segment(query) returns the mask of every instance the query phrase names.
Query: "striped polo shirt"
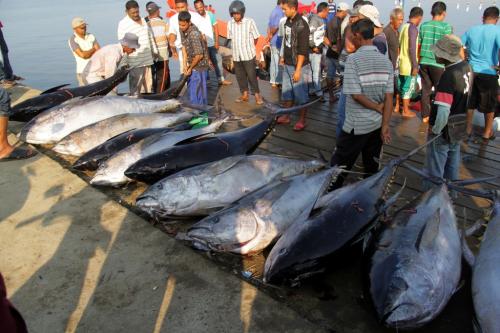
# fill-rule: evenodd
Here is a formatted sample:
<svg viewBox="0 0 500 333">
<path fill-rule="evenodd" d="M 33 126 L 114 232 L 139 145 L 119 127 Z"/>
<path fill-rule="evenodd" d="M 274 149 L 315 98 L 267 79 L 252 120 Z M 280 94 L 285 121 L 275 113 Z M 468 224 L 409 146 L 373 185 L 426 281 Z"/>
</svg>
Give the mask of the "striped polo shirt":
<svg viewBox="0 0 500 333">
<path fill-rule="evenodd" d="M 168 54 L 169 56 L 168 47 L 168 37 L 169 27 L 167 23 L 160 17 L 156 17 L 149 20 L 149 23 L 151 27 L 156 45 L 157 49 L 158 47 L 159 59 L 161 61 L 168 61 Z"/>
<path fill-rule="evenodd" d="M 227 38 L 231 40 L 232 52 L 233 61 L 249 61 L 256 57 L 255 39 L 260 37 L 257 27 L 253 19 L 244 17 L 238 24 L 233 18 L 228 22 L 227 31 Z"/>
<path fill-rule="evenodd" d="M 380 54 L 376 46 L 361 46 L 355 53 L 348 56 L 344 71 L 343 92 L 346 96 L 346 117 L 343 129 L 347 134 L 354 130 L 355 135 L 367 134 L 380 128 L 382 123 L 382 115 L 374 110 L 367 109 L 353 99 L 351 95 L 356 94 L 362 94 L 378 104 L 384 102 L 386 93 L 393 93 L 393 67 L 387 56 Z"/>
<path fill-rule="evenodd" d="M 126 33 L 131 33 L 137 35 L 139 39 L 140 48 L 133 53 L 128 56 L 128 62 L 131 67 L 141 67 L 153 65 L 152 46 L 155 50 L 154 41 L 152 35 L 145 20 L 141 18 L 141 24 L 138 23 L 132 20 L 129 16 L 125 16 L 118 24 L 118 39 L 120 40 L 124 37 Z"/>
<path fill-rule="evenodd" d="M 421 45 L 420 56 L 420 64 L 429 65 L 440 68 L 444 68 L 444 65 L 437 63 L 434 54 L 430 48 L 446 35 L 452 34 L 453 30 L 450 24 L 446 22 L 432 20 L 424 23 L 420 26 L 419 43 Z"/>
</svg>

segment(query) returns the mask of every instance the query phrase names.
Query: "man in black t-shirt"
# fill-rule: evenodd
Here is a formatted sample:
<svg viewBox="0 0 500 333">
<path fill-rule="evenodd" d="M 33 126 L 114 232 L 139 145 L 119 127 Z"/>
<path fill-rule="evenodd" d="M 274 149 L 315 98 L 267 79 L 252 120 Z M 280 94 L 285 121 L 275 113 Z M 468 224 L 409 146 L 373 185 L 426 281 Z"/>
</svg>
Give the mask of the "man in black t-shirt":
<svg viewBox="0 0 500 333">
<path fill-rule="evenodd" d="M 447 35 L 431 47 L 437 62 L 445 65 L 445 70 L 436 89 L 435 99 L 432 106 L 429 125 L 429 138 L 442 134 L 439 138 L 429 145 L 427 152 L 426 167 L 431 176 L 454 180 L 458 179 L 460 162 L 460 142 L 465 134 L 467 107 L 471 84 L 472 70 L 470 66 L 464 59 L 464 51 L 459 38 L 453 35 Z"/>
</svg>

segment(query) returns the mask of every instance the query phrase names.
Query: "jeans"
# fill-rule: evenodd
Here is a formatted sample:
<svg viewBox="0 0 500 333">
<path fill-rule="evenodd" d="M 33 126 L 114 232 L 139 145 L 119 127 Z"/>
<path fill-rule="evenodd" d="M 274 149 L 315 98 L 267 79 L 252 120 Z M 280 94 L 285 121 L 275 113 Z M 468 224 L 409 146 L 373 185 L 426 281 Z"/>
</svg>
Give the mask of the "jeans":
<svg viewBox="0 0 500 333">
<path fill-rule="evenodd" d="M 220 81 L 224 81 L 222 64 L 222 59 L 218 52 L 218 50 L 214 47 L 208 47 L 209 55 L 211 63 L 213 64 L 217 80 Z"/>
<path fill-rule="evenodd" d="M 236 76 L 241 93 L 248 92 L 249 83 L 251 88 L 252 93 L 260 93 L 259 87 L 257 79 L 256 66 L 255 67 L 256 61 L 254 57 L 251 61 L 234 61 L 234 67 Z"/>
<path fill-rule="evenodd" d="M 8 113 L 10 109 L 10 96 L 6 90 L 0 87 L 0 117 L 8 117 L 9 115 Z"/>
<path fill-rule="evenodd" d="M 460 156 L 460 143 L 451 144 L 446 139 L 439 137 L 427 147 L 427 151 L 425 167 L 431 176 L 443 178 L 450 180 L 457 180 L 459 176 Z M 425 189 L 430 189 L 433 185 L 429 181 L 425 181 L 424 184 Z M 432 133 L 429 136 L 429 140 L 435 137 Z"/>
<path fill-rule="evenodd" d="M 285 65 L 284 70 L 283 76 L 282 93 L 282 101 L 294 101 L 296 105 L 300 105 L 305 104 L 309 101 L 308 90 L 307 84 L 304 79 L 304 71 L 302 71 L 302 75 L 298 83 L 293 82 L 293 76 L 295 72 L 295 66 Z"/>
<path fill-rule="evenodd" d="M 312 72 L 312 81 L 314 95 L 321 96 L 323 95 L 321 89 L 321 66 L 322 54 L 311 53 L 309 56 L 310 63 Z"/>
<path fill-rule="evenodd" d="M 208 105 L 207 90 L 207 81 L 208 71 L 206 70 L 201 71 L 193 70 L 192 73 L 187 82 L 189 100 L 191 104 L 202 105 Z"/>
<path fill-rule="evenodd" d="M 327 57 L 326 56 L 327 70 L 327 78 L 331 80 L 335 79 L 338 65 L 338 60 L 333 58 Z"/>
<path fill-rule="evenodd" d="M 346 103 L 346 95 L 341 91 L 337 106 L 337 118 L 336 135 L 336 139 L 338 140 L 340 135 L 342 132 L 343 125 L 345 121 L 346 113 L 345 115 Z"/>
<path fill-rule="evenodd" d="M 270 83 L 273 84 L 282 84 L 283 72 L 282 66 L 279 64 L 280 58 L 280 51 L 277 47 L 273 46 L 271 48 L 271 53 L 270 74 Z"/>
</svg>

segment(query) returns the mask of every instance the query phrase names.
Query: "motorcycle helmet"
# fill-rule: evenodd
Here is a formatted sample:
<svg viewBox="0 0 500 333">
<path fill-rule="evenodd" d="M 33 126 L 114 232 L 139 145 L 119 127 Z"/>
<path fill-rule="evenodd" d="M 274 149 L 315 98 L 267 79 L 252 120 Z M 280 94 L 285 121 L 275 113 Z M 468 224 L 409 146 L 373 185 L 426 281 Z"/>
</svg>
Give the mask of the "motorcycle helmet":
<svg viewBox="0 0 500 333">
<path fill-rule="evenodd" d="M 244 16 L 246 8 L 243 2 L 238 0 L 234 0 L 229 7 L 229 13 L 232 18 L 232 16 L 233 14 L 238 13 Z"/>
</svg>

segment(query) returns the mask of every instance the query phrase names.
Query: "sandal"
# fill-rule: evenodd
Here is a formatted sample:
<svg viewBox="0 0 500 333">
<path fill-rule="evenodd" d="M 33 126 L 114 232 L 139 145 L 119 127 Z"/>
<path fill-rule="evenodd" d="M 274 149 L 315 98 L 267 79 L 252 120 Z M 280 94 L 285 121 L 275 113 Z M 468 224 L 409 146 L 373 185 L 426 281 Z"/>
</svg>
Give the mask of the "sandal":
<svg viewBox="0 0 500 333">
<path fill-rule="evenodd" d="M 246 98 L 242 96 L 241 96 L 234 101 L 237 103 L 248 102 L 249 98 L 247 96 Z"/>
<path fill-rule="evenodd" d="M 278 117 L 277 122 L 277 124 L 290 124 L 291 121 L 289 116 L 285 115 Z"/>
<path fill-rule="evenodd" d="M 482 137 L 483 142 L 487 142 L 495 140 L 496 138 L 495 134 L 494 133 L 489 137 L 488 138 Z"/>
<path fill-rule="evenodd" d="M 2 158 L 0 158 L 0 162 L 4 162 L 11 161 L 20 160 L 30 158 L 36 155 L 37 153 L 36 151 L 29 149 L 19 148 L 15 148 L 10 154 L 9 156 Z"/>
<path fill-rule="evenodd" d="M 299 122 L 296 123 L 293 129 L 295 130 L 293 131 L 300 131 L 304 130 L 306 126 L 305 125 L 304 123 L 299 121 Z"/>
</svg>

